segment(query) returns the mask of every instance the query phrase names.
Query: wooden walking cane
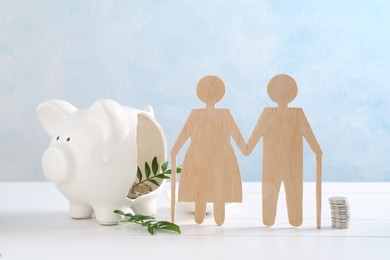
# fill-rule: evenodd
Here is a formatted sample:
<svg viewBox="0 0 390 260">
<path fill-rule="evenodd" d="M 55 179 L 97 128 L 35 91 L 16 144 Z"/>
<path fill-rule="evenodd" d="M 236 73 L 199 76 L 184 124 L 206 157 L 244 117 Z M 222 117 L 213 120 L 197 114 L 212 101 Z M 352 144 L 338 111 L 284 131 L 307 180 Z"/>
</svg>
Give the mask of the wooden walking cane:
<svg viewBox="0 0 390 260">
<path fill-rule="evenodd" d="M 322 155 L 316 155 L 316 197 L 317 217 L 317 228 L 320 229 L 321 227 L 321 220 L 322 192 Z"/>
<path fill-rule="evenodd" d="M 174 223 L 175 219 L 175 215 L 176 197 L 176 156 L 172 156 L 171 154 L 171 222 Z"/>
</svg>

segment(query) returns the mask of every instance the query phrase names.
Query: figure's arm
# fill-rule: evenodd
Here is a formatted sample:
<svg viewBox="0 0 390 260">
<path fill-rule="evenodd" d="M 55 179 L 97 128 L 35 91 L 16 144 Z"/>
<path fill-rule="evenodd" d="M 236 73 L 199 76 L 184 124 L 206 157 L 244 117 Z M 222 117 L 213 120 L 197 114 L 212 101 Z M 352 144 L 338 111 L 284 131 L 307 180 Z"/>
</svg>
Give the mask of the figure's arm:
<svg viewBox="0 0 390 260">
<path fill-rule="evenodd" d="M 253 151 L 253 150 L 256 145 L 262 136 L 264 135 L 265 125 L 266 110 L 264 110 L 257 123 L 248 141 L 248 151 L 247 149 L 248 155 Z"/>
<path fill-rule="evenodd" d="M 176 141 L 171 151 L 171 183 L 171 222 L 175 223 L 174 222 L 175 216 L 176 194 L 176 157 L 178 153 L 186 142 L 190 137 L 191 133 L 190 126 L 190 121 L 191 115 L 190 115 L 187 120 Z"/>
<path fill-rule="evenodd" d="M 231 111 L 228 111 L 229 115 L 229 127 L 231 131 L 230 134 L 233 139 L 242 153 L 246 156 L 249 154 L 247 150 L 247 145 L 237 125 L 230 112 Z"/>
<path fill-rule="evenodd" d="M 318 142 L 317 141 L 311 128 L 303 111 L 302 109 L 300 115 L 301 116 L 301 120 L 302 134 L 304 138 L 305 138 L 312 150 L 316 155 L 316 156 L 320 156 L 322 155 L 322 151 Z"/>
<path fill-rule="evenodd" d="M 180 133 L 171 151 L 171 156 L 172 158 L 177 156 L 178 153 L 190 137 L 190 132 L 187 125 L 188 123 L 188 119 L 187 121 Z"/>
</svg>

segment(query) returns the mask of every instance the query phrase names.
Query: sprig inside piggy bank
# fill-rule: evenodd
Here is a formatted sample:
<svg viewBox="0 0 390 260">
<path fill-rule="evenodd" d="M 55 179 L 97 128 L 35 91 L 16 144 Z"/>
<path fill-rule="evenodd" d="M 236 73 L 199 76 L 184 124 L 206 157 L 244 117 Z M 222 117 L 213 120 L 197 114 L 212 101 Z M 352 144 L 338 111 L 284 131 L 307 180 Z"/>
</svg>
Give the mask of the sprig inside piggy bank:
<svg viewBox="0 0 390 260">
<path fill-rule="evenodd" d="M 94 212 L 98 223 L 105 225 L 118 224 L 121 219 L 119 215 L 113 213 L 114 210 L 131 207 L 136 213 L 151 215 L 156 214 L 156 197 L 163 187 L 155 185 L 150 193 L 132 200 L 128 198 L 132 186 L 136 180 L 137 166 L 142 167 L 156 156 L 159 162 L 164 162 L 166 157 L 166 141 L 162 129 L 154 118 L 152 107 L 141 110 L 122 106 L 111 100 L 101 100 L 96 102 L 88 109 L 79 110 L 68 102 L 61 100 L 50 100 L 39 105 L 37 111 L 40 122 L 47 133 L 52 139 L 42 158 L 43 171 L 47 178 L 55 183 L 58 188 L 68 199 L 70 203 L 70 217 L 77 219 L 90 218 Z"/>
</svg>

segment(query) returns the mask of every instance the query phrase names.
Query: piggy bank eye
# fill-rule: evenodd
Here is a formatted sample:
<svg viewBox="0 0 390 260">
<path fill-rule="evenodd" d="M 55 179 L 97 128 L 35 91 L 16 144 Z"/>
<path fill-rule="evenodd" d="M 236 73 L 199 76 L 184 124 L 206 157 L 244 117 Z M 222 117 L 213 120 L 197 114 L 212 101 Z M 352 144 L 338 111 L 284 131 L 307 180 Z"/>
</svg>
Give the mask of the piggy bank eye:
<svg viewBox="0 0 390 260">
<path fill-rule="evenodd" d="M 69 136 L 66 140 L 68 143 L 70 141 L 70 137 Z"/>
<path fill-rule="evenodd" d="M 58 139 L 61 137 L 57 136 L 56 140 L 60 140 Z"/>
</svg>

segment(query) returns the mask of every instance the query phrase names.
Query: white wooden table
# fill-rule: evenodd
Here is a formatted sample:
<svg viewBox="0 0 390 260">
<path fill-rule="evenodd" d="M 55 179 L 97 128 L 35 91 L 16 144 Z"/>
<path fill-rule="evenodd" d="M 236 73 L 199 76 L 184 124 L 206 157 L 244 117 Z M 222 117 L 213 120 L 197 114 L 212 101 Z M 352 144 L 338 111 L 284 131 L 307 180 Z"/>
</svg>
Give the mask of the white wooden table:
<svg viewBox="0 0 390 260">
<path fill-rule="evenodd" d="M 261 218 L 261 183 L 245 183 L 243 189 L 245 202 L 227 207 L 225 224 L 219 227 L 215 225 L 212 215 L 208 215 L 202 225 L 196 225 L 191 214 L 177 209 L 177 222 L 181 227 L 182 235 L 166 232 L 151 236 L 140 226 L 128 223 L 115 226 L 101 226 L 94 219 L 82 220 L 69 219 L 67 212 L 68 202 L 52 183 L 0 183 L 0 259 L 153 259 L 234 259 L 390 259 L 390 183 L 323 183 L 322 229 L 317 229 L 315 219 L 315 183 L 304 183 L 304 221 L 301 227 L 295 228 L 288 225 L 284 191 L 280 195 L 278 212 L 275 225 L 270 228 L 263 226 Z M 338 230 L 331 228 L 329 203 L 327 197 L 336 196 L 347 196 L 351 206 L 350 229 Z M 169 201 L 163 194 L 158 201 L 159 209 L 157 217 L 160 220 L 169 220 Z"/>
</svg>

